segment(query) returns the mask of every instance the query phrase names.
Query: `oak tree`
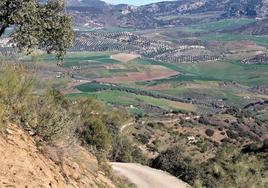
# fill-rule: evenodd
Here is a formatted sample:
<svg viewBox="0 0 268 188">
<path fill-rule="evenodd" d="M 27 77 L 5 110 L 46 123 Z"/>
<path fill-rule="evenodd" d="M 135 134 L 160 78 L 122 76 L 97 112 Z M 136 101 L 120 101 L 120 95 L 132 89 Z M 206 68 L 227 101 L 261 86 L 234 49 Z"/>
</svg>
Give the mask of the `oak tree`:
<svg viewBox="0 0 268 188">
<path fill-rule="evenodd" d="M 41 2 L 40 0 L 0 0 L 0 38 L 9 27 L 13 28 L 12 33 L 11 31 L 12 44 L 20 50 L 18 51 L 26 51 L 28 55 L 35 49 L 40 49 L 45 51 L 48 53 L 55 53 L 58 59 L 62 60 L 67 50 L 72 44 L 74 36 L 73 34 L 71 17 L 66 13 L 64 0 L 46 0 Z"/>
</svg>

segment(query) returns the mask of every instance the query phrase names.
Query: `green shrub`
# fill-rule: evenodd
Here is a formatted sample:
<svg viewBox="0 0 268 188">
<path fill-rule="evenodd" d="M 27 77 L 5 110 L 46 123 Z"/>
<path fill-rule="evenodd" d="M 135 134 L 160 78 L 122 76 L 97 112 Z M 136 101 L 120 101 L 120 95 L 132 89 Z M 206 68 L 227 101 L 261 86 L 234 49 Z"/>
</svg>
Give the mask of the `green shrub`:
<svg viewBox="0 0 268 188">
<path fill-rule="evenodd" d="M 76 123 L 76 117 L 71 113 L 71 109 L 68 105 L 68 103 L 64 97 L 57 91 L 52 89 L 47 91 L 44 95 L 33 98 L 34 100 L 28 102 L 27 109 L 23 115 L 22 121 L 26 128 L 31 128 L 37 135 L 42 137 L 46 141 L 61 137 L 62 138 L 67 137 L 71 137 L 75 129 Z"/>
<path fill-rule="evenodd" d="M 238 149 L 228 146 L 229 147 L 224 147 L 219 150 L 214 158 L 210 160 L 203 166 L 203 170 L 206 174 L 202 176 L 203 186 L 208 187 L 214 188 L 233 187 L 243 187 L 247 188 L 256 187 L 264 188 L 268 186 L 268 181 L 267 177 L 268 173 L 266 164 L 265 160 L 268 156 L 260 156 L 253 154 L 250 155 L 241 153 Z"/>
<path fill-rule="evenodd" d="M 5 109 L 6 115 L 8 120 L 14 123 L 16 122 L 17 123 L 26 108 L 27 102 L 28 101 L 32 98 L 32 90 L 34 82 L 34 79 L 27 72 L 22 66 L 16 65 L 10 65 L 6 64 L 8 65 L 3 65 L 0 70 L 0 103 Z"/>
<path fill-rule="evenodd" d="M 122 162 L 134 162 L 143 164 L 147 164 L 147 160 L 144 156 L 141 150 L 137 147 L 132 145 L 130 141 L 125 137 L 119 136 L 113 137 L 112 142 L 112 150 L 110 153 L 110 157 L 109 157 L 111 161 Z"/>
<path fill-rule="evenodd" d="M 245 153 L 253 152 L 257 152 L 260 148 L 260 146 L 256 143 L 252 143 L 244 146 L 242 151 Z"/>
<path fill-rule="evenodd" d="M 120 127 L 124 124 L 129 120 L 129 114 L 121 110 L 115 110 L 110 107 L 106 106 L 102 103 L 98 101 L 94 100 L 86 99 L 88 100 L 78 100 L 76 106 L 76 111 L 78 111 L 77 117 L 78 115 L 80 118 L 80 122 L 76 131 L 81 141 L 89 145 L 95 146 L 97 150 L 107 150 L 111 144 L 114 139 L 120 134 Z"/>
<path fill-rule="evenodd" d="M 138 134 L 136 137 L 136 138 L 140 143 L 144 144 L 144 145 L 149 143 L 149 136 L 142 134 Z"/>
<path fill-rule="evenodd" d="M 237 139 L 238 135 L 235 131 L 231 130 L 227 130 L 226 132 L 227 136 L 231 139 Z"/>
<path fill-rule="evenodd" d="M 189 183 L 193 184 L 195 179 L 197 179 L 199 171 L 194 166 L 190 158 L 184 156 L 181 152 L 179 147 L 173 147 L 171 148 L 170 148 L 166 151 L 162 152 L 158 157 L 153 160 L 151 166 L 154 168 L 160 169 L 166 171 L 183 180 Z"/>
<path fill-rule="evenodd" d="M 89 119 L 97 119 L 101 120 L 108 130 L 110 134 L 114 135 L 118 134 L 121 126 L 130 119 L 130 115 L 124 111 L 111 109 L 111 107 L 106 106 L 101 102 L 94 100 L 89 99 L 85 100 L 78 100 L 77 103 L 76 107 L 80 117 L 82 124 Z"/>
<path fill-rule="evenodd" d="M 31 130 L 35 135 L 39 136 L 42 140 L 46 141 L 50 141 L 61 133 L 67 134 L 66 133 L 70 132 L 70 127 L 74 127 L 75 123 L 67 105 L 68 102 L 65 99 L 58 91 L 48 88 L 46 93 L 41 93 L 38 95 L 34 94 L 37 90 L 34 77 L 23 66 L 15 64 L 8 65 L 1 66 L 0 78 L 0 103 L 1 109 L 4 109 L 5 114 L 5 120 L 9 123 L 14 123 L 22 126 L 26 130 Z M 68 137 L 66 135 L 61 137 Z"/>
<path fill-rule="evenodd" d="M 78 130 L 80 131 L 79 134 L 81 137 L 81 139 L 91 146 L 95 146 L 97 150 L 106 150 L 110 144 L 110 137 L 109 133 L 107 129 L 101 120 L 96 119 L 92 120 L 89 119 L 89 120 L 84 123 L 82 130 Z"/>
<path fill-rule="evenodd" d="M 205 125 L 209 125 L 210 123 L 208 119 L 206 117 L 202 116 L 201 116 L 198 121 L 200 121 L 198 122 Z"/>
<path fill-rule="evenodd" d="M 268 172 L 267 168 L 268 156 L 267 152 L 256 154 L 257 153 L 244 154 L 238 149 L 229 145 L 225 145 L 220 147 L 217 151 L 215 156 L 207 161 L 200 164 L 192 162 L 190 158 L 185 157 L 178 146 L 170 148 L 166 151 L 161 153 L 158 157 L 153 160 L 151 165 L 152 167 L 166 171 L 196 187 L 219 188 L 229 187 L 232 188 L 239 187 L 248 188 L 255 187 L 266 188 L 268 184 Z"/>
<path fill-rule="evenodd" d="M 263 147 L 262 145 L 263 150 L 264 150 L 268 151 L 268 138 L 266 138 L 263 142 Z"/>
<path fill-rule="evenodd" d="M 214 130 L 210 129 L 206 129 L 205 133 L 206 133 L 207 136 L 212 137 L 214 134 Z"/>
</svg>

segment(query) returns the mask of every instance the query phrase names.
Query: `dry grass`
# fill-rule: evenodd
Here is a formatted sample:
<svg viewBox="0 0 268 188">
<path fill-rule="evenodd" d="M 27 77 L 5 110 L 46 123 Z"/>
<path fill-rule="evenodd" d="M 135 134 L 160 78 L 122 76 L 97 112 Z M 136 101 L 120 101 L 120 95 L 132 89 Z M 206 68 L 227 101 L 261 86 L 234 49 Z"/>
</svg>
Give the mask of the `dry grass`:
<svg viewBox="0 0 268 188">
<path fill-rule="evenodd" d="M 109 78 L 100 78 L 95 80 L 101 82 L 116 83 L 132 82 L 145 81 L 149 81 L 154 80 L 167 78 L 178 74 L 176 71 L 170 70 L 164 67 L 160 66 L 151 66 L 151 70 L 147 70 L 140 72 L 130 72 L 125 76 L 116 76 Z"/>
<path fill-rule="evenodd" d="M 112 54 L 111 59 L 116 60 L 121 62 L 126 63 L 135 59 L 139 58 L 141 56 L 136 54 L 118 53 L 120 54 L 117 54 L 113 55 Z"/>
<path fill-rule="evenodd" d="M 171 107 L 184 110 L 194 112 L 197 110 L 197 107 L 192 104 L 188 103 L 184 103 L 180 102 L 171 101 L 170 104 Z"/>
</svg>

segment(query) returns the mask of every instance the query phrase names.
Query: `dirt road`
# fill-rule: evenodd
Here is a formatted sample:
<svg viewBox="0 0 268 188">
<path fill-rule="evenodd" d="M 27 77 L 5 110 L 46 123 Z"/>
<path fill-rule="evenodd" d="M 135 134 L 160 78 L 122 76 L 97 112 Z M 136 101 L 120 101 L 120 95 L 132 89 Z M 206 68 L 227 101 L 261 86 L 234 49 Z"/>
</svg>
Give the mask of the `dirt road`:
<svg viewBox="0 0 268 188">
<path fill-rule="evenodd" d="M 111 163 L 113 170 L 121 175 L 125 176 L 126 177 L 138 187 L 136 188 L 184 188 L 189 187 L 187 184 L 173 176 L 172 176 L 165 172 L 148 167 L 137 164 L 131 163 Z"/>
</svg>

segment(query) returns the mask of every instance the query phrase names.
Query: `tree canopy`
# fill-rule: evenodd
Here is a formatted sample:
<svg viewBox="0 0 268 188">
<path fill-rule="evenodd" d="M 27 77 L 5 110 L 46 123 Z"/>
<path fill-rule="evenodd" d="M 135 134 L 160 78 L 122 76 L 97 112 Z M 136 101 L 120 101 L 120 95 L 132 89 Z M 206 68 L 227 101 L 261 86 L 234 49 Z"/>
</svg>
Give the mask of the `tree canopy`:
<svg viewBox="0 0 268 188">
<path fill-rule="evenodd" d="M 65 8 L 65 4 L 64 0 L 50 0 L 41 2 L 38 0 L 0 0 L 0 37 L 5 33 L 6 29 L 10 27 L 14 28 L 11 34 L 12 42 L 20 51 L 25 51 L 29 54 L 35 49 L 39 49 L 44 50 L 48 53 L 55 53 L 58 59 L 62 60 L 67 50 L 72 44 L 74 36 L 72 29 L 72 21 L 70 16 L 66 13 Z"/>
</svg>

